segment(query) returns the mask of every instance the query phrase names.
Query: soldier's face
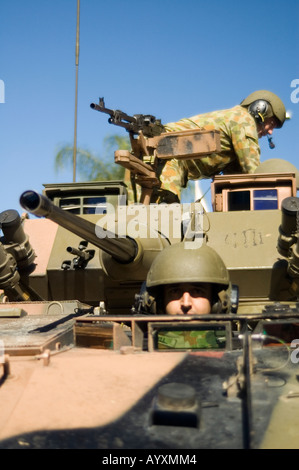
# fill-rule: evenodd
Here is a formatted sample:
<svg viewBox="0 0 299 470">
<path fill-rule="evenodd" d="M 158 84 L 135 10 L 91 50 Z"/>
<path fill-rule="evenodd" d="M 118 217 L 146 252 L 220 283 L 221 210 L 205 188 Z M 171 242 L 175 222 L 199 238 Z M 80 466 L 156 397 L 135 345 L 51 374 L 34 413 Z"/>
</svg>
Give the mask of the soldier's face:
<svg viewBox="0 0 299 470">
<path fill-rule="evenodd" d="M 260 138 L 269 134 L 270 135 L 272 135 L 273 131 L 277 126 L 277 122 L 275 118 L 273 117 L 265 119 L 265 121 L 257 126 L 258 136 Z"/>
<path fill-rule="evenodd" d="M 210 313 L 211 307 L 212 289 L 210 284 L 202 283 L 182 283 L 178 284 L 170 285 L 165 286 L 164 291 L 165 313 L 171 315 L 179 315 L 188 314 L 193 315 Z"/>
</svg>

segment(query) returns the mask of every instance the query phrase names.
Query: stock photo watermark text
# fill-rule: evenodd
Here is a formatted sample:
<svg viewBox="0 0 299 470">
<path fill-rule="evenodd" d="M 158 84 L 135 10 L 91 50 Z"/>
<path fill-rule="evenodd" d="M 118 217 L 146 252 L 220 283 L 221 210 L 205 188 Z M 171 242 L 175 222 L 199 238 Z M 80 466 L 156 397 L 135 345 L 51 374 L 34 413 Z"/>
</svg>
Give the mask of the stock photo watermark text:
<svg viewBox="0 0 299 470">
<path fill-rule="evenodd" d="M 293 87 L 294 89 L 291 94 L 290 99 L 291 97 L 291 102 L 296 104 L 297 103 L 299 102 L 299 79 L 293 79 L 290 85 L 292 89 Z"/>
</svg>

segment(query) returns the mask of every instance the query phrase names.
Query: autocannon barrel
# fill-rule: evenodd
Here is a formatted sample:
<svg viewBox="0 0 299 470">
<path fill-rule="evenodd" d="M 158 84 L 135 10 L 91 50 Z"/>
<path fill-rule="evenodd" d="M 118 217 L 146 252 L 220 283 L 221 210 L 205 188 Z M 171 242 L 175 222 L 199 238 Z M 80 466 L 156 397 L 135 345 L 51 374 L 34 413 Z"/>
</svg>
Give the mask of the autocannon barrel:
<svg viewBox="0 0 299 470">
<path fill-rule="evenodd" d="M 56 206 L 46 197 L 32 190 L 23 192 L 20 198 L 20 204 L 25 210 L 37 216 L 48 218 L 73 233 L 98 247 L 113 257 L 113 258 L 121 263 L 129 263 L 135 259 L 138 251 L 137 244 L 132 238 L 126 237 L 120 237 L 104 229 L 81 217 L 75 215 Z"/>
</svg>

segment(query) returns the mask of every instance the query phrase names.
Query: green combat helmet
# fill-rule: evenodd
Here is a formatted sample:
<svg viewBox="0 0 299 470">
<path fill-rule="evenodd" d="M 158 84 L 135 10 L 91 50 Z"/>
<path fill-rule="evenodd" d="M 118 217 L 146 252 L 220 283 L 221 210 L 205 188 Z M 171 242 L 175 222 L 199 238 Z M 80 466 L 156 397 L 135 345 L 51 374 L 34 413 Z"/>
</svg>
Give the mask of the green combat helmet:
<svg viewBox="0 0 299 470">
<path fill-rule="evenodd" d="M 280 98 L 275 94 L 269 91 L 265 90 L 259 90 L 252 93 L 240 103 L 242 107 L 247 107 L 250 114 L 259 122 L 264 120 L 273 116 L 277 119 L 278 123 L 277 127 L 280 128 L 282 127 L 286 118 L 286 110 L 284 105 Z"/>
<path fill-rule="evenodd" d="M 160 290 L 162 286 L 167 285 L 181 283 L 212 283 L 212 311 L 226 311 L 228 308 L 231 286 L 228 271 L 221 257 L 217 254 L 215 250 L 205 244 L 201 245 L 194 243 L 184 242 L 170 246 L 165 249 L 157 256 L 152 264 L 147 276 L 146 285 L 147 293 L 150 295 L 148 299 L 151 304 L 150 299 L 156 299 L 156 307 L 157 313 L 163 313 L 163 299 Z"/>
<path fill-rule="evenodd" d="M 296 178 L 296 186 L 298 190 L 299 188 L 299 172 L 295 165 L 285 160 L 281 159 L 269 159 L 262 162 L 260 164 L 256 169 L 254 173 L 264 173 L 268 174 L 275 173 L 294 173 Z"/>
</svg>

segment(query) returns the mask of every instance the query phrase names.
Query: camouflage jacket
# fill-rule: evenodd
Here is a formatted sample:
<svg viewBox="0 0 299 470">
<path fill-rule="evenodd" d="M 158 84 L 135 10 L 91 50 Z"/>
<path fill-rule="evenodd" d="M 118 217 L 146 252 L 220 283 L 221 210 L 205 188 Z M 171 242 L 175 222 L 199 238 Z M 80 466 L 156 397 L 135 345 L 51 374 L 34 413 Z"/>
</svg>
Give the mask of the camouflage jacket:
<svg viewBox="0 0 299 470">
<path fill-rule="evenodd" d="M 186 187 L 187 181 L 205 178 L 209 178 L 216 174 L 222 173 L 226 174 L 233 173 L 253 173 L 256 168 L 259 164 L 260 150 L 256 125 L 254 118 L 248 113 L 247 109 L 239 105 L 229 109 L 221 110 L 182 119 L 175 123 L 169 123 L 164 126 L 167 132 L 177 131 L 200 127 L 209 130 L 215 129 L 220 131 L 221 153 L 208 155 L 204 157 L 194 160 L 188 160 L 180 161 L 175 159 L 169 160 L 165 164 L 160 176 L 161 186 L 161 190 L 166 190 L 177 195 L 180 199 L 180 191 L 181 187 Z"/>
<path fill-rule="evenodd" d="M 157 339 L 158 343 L 157 345 L 158 349 L 224 349 L 226 344 L 226 339 L 225 334 L 221 331 L 206 330 L 196 331 L 192 331 L 192 329 L 189 331 L 169 331 L 159 332 Z"/>
</svg>

